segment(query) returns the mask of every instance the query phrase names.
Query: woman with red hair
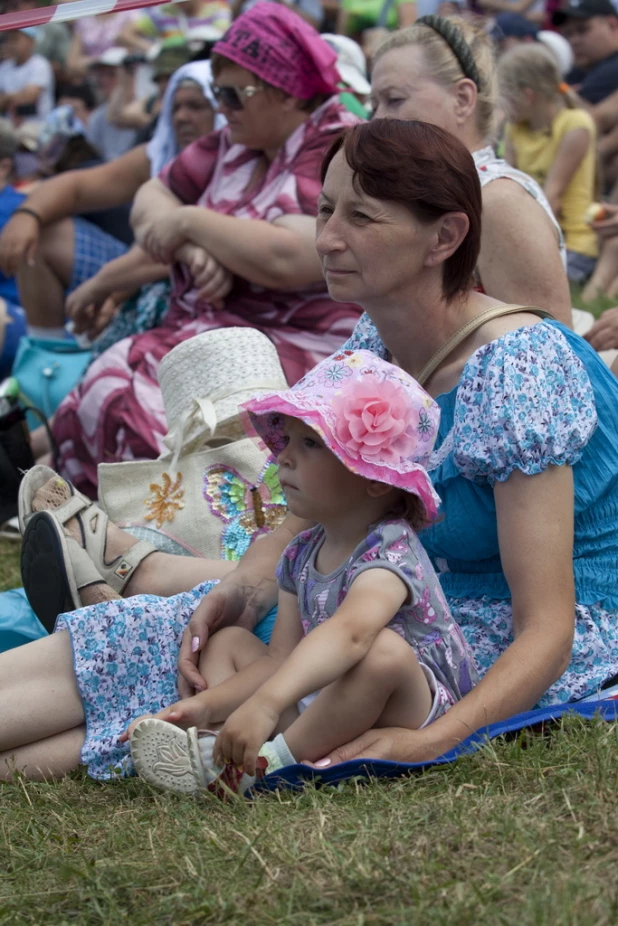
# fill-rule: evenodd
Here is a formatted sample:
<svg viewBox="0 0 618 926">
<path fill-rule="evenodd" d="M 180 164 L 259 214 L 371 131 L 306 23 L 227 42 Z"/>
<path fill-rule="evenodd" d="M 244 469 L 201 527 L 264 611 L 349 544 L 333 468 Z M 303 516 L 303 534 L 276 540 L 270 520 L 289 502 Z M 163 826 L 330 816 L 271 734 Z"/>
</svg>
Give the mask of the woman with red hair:
<svg viewBox="0 0 618 926">
<path fill-rule="evenodd" d="M 618 562 L 618 382 L 591 347 L 568 328 L 534 307 L 505 305 L 471 287 L 481 239 L 481 188 L 472 156 L 454 136 L 426 123 L 379 119 L 346 131 L 326 155 L 318 215 L 317 249 L 331 297 L 360 304 L 366 310 L 351 339 L 329 359 L 329 379 L 342 378 L 343 351 L 367 350 L 398 365 L 423 384 L 442 412 L 435 448 L 426 467 L 442 502 L 443 518 L 420 533 L 454 617 L 466 637 L 482 677 L 476 687 L 425 730 L 375 729 L 316 763 L 318 767 L 359 756 L 412 762 L 433 759 L 479 728 L 533 707 L 592 697 L 618 674 L 618 597 L 614 579 Z M 105 591 L 113 601 L 60 615 L 55 635 L 0 658 L 4 716 L 0 743 L 7 776 L 9 755 L 26 774 L 63 773 L 83 761 L 95 777 L 108 778 L 110 764 L 127 774 L 132 768 L 118 736 L 135 717 L 159 710 L 209 684 L 196 667 L 211 634 L 229 623 L 252 628 L 276 601 L 275 568 L 282 550 L 308 523 L 289 514 L 282 527 L 252 546 L 234 570 L 223 576 L 226 565 L 151 553 L 132 574 L 124 600 L 95 584 L 80 589 L 82 604 Z M 34 519 L 24 534 L 24 556 L 45 568 L 49 597 L 60 611 L 67 609 L 63 580 L 86 555 L 76 540 L 68 557 L 41 543 Z M 44 519 L 58 531 L 71 515 L 73 536 L 104 514 L 71 493 L 71 487 L 57 479 L 37 493 L 36 508 L 48 503 Z M 135 540 L 111 525 L 107 531 L 106 569 L 123 562 Z M 175 659 L 179 646 L 182 681 L 176 684 Z M 190 580 L 201 585 L 175 595 Z M 224 576 L 216 588 L 203 579 Z M 155 591 L 169 598 L 137 594 Z"/>
</svg>

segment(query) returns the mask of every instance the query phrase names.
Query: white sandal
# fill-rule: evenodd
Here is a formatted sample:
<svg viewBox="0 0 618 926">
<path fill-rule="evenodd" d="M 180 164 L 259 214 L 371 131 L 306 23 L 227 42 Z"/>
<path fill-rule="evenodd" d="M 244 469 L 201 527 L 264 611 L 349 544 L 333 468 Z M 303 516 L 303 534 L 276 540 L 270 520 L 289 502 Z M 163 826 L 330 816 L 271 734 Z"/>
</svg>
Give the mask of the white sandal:
<svg viewBox="0 0 618 926">
<path fill-rule="evenodd" d="M 133 761 L 138 775 L 155 787 L 177 793 L 194 795 L 203 790 L 216 778 L 218 772 L 213 771 L 208 773 L 204 767 L 198 745 L 198 730 L 194 727 L 184 730 L 172 724 L 157 718 L 147 718 L 138 723 L 132 735 L 130 744 Z"/>
<path fill-rule="evenodd" d="M 87 553 L 73 538 L 65 534 L 62 526 L 51 512 L 38 512 L 30 519 L 22 541 L 21 562 L 22 579 L 27 598 L 34 612 L 48 632 L 53 632 L 57 616 L 83 607 L 80 593 L 85 587 L 104 583 Z"/>
<path fill-rule="evenodd" d="M 145 557 L 158 550 L 155 546 L 145 541 L 139 541 L 124 553 L 108 563 L 105 559 L 105 553 L 107 534 L 108 516 L 98 505 L 76 490 L 72 484 L 46 466 L 38 465 L 27 471 L 20 485 L 18 501 L 18 513 L 20 529 L 23 536 L 30 521 L 36 513 L 31 510 L 35 493 L 53 478 L 59 479 L 68 486 L 71 496 L 65 503 L 58 507 L 50 510 L 57 522 L 63 526 L 74 517 L 80 525 L 82 541 L 81 545 L 94 565 L 99 575 L 99 580 L 104 582 L 120 595 Z"/>
<path fill-rule="evenodd" d="M 256 781 L 256 777 L 245 774 L 230 763 L 223 767 L 216 766 L 211 760 L 216 734 L 211 731 L 202 731 L 192 727 L 185 731 L 172 724 L 157 718 L 146 718 L 137 724 L 131 738 L 131 754 L 138 775 L 155 787 L 177 793 L 195 795 L 204 790 L 208 790 L 225 800 L 233 793 L 242 795 L 250 789 Z M 258 778 L 263 777 L 267 766 L 265 760 L 258 759 Z"/>
</svg>

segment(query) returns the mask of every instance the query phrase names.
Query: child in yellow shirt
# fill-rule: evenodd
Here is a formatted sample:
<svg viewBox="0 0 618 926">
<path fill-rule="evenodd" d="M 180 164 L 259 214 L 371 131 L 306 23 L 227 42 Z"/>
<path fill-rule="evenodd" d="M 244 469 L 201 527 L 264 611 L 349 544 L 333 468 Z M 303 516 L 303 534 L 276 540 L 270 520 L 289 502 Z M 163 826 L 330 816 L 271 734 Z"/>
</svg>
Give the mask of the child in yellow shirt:
<svg viewBox="0 0 618 926">
<path fill-rule="evenodd" d="M 598 255 L 597 237 L 586 221 L 586 211 L 595 200 L 596 184 L 595 125 L 590 113 L 580 107 L 577 95 L 562 83 L 557 63 L 552 54 L 542 46 L 531 43 L 518 45 L 504 54 L 498 61 L 498 83 L 507 120 L 505 135 L 505 157 L 512 165 L 532 176 L 542 187 L 563 230 L 567 249 L 567 275 L 572 282 L 584 283 L 593 273 Z"/>
</svg>

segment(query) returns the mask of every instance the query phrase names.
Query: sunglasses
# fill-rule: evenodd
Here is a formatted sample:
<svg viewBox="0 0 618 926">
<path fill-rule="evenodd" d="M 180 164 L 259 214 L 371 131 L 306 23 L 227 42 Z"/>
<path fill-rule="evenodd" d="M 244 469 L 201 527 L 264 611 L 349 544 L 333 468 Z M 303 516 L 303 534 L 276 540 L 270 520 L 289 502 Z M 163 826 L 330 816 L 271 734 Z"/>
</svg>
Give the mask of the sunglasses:
<svg viewBox="0 0 618 926">
<path fill-rule="evenodd" d="M 264 89 L 262 86 L 250 86 L 244 87 L 232 86 L 219 86 L 215 84 L 211 84 L 212 93 L 218 104 L 230 110 L 237 111 L 244 109 L 245 101 L 252 98 L 254 94 Z"/>
</svg>

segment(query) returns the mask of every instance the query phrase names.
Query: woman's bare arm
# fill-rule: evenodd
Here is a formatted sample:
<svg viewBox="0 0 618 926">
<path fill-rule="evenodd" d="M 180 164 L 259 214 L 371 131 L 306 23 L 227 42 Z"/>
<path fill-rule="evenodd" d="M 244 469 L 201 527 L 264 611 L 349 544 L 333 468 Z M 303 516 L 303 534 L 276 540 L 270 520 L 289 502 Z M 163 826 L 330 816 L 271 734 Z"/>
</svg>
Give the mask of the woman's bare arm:
<svg viewBox="0 0 618 926">
<path fill-rule="evenodd" d="M 508 304 L 534 305 L 551 312 L 558 320 L 571 327 L 571 298 L 568 282 L 559 252 L 557 231 L 543 208 L 516 182 L 506 179 L 491 181 L 483 190 L 483 225 L 478 268 L 484 292 Z"/>
<path fill-rule="evenodd" d="M 565 133 L 561 140 L 553 162 L 547 176 L 544 186 L 544 191 L 553 210 L 556 215 L 560 215 L 562 198 L 575 173 L 588 153 L 593 142 L 591 132 L 583 127 L 579 127 Z"/>
<path fill-rule="evenodd" d="M 206 250 L 231 273 L 257 285 L 284 291 L 316 283 L 323 278 L 315 247 L 315 220 L 312 216 L 298 215 L 283 216 L 271 223 L 260 220 L 247 220 L 224 215 L 196 206 L 184 206 L 161 181 L 155 178 L 141 188 L 136 196 L 131 218 L 137 242 L 157 260 L 170 260 L 181 245 L 190 242 Z"/>
<path fill-rule="evenodd" d="M 495 494 L 501 562 L 512 594 L 514 640 L 474 689 L 436 721 L 421 731 L 408 731 L 396 728 L 373 730 L 335 751 L 328 759 L 336 763 L 360 756 L 413 762 L 432 759 L 455 746 L 474 731 L 533 707 L 545 691 L 563 674 L 570 662 L 574 629 L 575 600 L 573 570 L 574 491 L 572 469 L 567 466 L 552 466 L 540 474 L 529 477 L 516 470 L 505 483 L 496 484 Z"/>
</svg>

